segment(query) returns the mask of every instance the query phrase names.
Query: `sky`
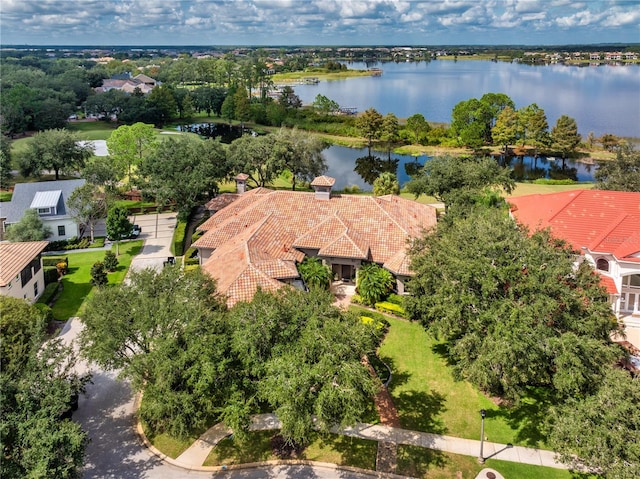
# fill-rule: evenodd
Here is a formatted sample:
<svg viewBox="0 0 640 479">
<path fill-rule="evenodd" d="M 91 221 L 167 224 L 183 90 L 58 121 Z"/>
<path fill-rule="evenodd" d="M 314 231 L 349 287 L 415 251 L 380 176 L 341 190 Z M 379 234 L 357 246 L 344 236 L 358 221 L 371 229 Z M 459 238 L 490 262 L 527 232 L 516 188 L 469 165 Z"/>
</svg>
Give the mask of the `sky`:
<svg viewBox="0 0 640 479">
<path fill-rule="evenodd" d="M 231 45 L 397 45 L 554 45 L 608 43 L 640 43 L 640 0 L 33 0 L 1 0 L 0 5 L 0 45 Z"/>
</svg>

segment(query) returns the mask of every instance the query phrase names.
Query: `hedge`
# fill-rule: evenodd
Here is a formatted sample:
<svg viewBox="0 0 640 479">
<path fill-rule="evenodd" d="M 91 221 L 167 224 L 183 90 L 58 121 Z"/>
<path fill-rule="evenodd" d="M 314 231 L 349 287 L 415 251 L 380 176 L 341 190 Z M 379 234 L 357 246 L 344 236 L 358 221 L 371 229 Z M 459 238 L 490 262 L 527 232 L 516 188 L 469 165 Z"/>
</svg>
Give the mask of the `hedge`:
<svg viewBox="0 0 640 479">
<path fill-rule="evenodd" d="M 49 285 L 50 284 L 58 281 L 59 275 L 57 267 L 53 266 L 47 266 L 43 268 L 44 279 L 45 285 Z"/>
<path fill-rule="evenodd" d="M 43 256 L 42 259 L 42 263 L 43 267 L 46 267 L 51 266 L 56 267 L 58 263 L 63 262 L 67 264 L 68 267 L 68 257 L 66 256 Z"/>
<path fill-rule="evenodd" d="M 184 221 L 178 221 L 174 232 L 172 244 L 172 252 L 174 256 L 182 256 L 184 252 L 184 248 L 185 238 L 187 223 Z"/>
<path fill-rule="evenodd" d="M 52 283 L 46 286 L 43 293 L 38 300 L 37 303 L 39 303 L 47 305 L 52 302 L 58 291 L 60 285 L 57 281 L 56 283 Z"/>
<path fill-rule="evenodd" d="M 185 267 L 187 265 L 200 265 L 198 256 L 193 258 L 185 258 L 184 263 Z"/>
<path fill-rule="evenodd" d="M 404 318 L 408 318 L 408 314 L 403 307 L 393 303 L 386 301 L 382 302 L 375 303 L 375 309 L 379 311 L 396 315 Z"/>
</svg>

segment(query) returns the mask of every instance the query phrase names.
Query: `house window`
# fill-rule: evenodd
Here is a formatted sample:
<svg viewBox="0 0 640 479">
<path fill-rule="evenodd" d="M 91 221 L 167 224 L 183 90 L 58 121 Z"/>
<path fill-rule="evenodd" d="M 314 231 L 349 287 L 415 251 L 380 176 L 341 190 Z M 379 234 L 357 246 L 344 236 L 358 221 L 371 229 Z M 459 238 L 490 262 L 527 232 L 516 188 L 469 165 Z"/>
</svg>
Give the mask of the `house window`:
<svg viewBox="0 0 640 479">
<path fill-rule="evenodd" d="M 65 236 L 65 227 L 64 225 L 60 225 L 56 228 L 58 228 L 58 236 Z"/>
<path fill-rule="evenodd" d="M 601 258 L 597 260 L 596 264 L 596 268 L 601 271 L 609 271 L 609 261 L 603 258 Z"/>
<path fill-rule="evenodd" d="M 636 288 L 640 288 L 640 274 L 635 274 L 633 275 L 628 275 L 624 277 L 623 278 L 623 286 L 631 287 Z"/>
<path fill-rule="evenodd" d="M 26 284 L 30 281 L 33 276 L 32 273 L 32 266 L 30 263 L 28 266 L 24 268 L 21 272 L 21 286 L 24 288 Z"/>
<path fill-rule="evenodd" d="M 37 211 L 39 215 L 47 215 L 51 213 L 51 208 L 49 207 L 47 208 L 37 208 Z"/>
<path fill-rule="evenodd" d="M 38 282 L 36 282 L 38 281 L 34 282 L 34 297 L 38 298 Z"/>
</svg>

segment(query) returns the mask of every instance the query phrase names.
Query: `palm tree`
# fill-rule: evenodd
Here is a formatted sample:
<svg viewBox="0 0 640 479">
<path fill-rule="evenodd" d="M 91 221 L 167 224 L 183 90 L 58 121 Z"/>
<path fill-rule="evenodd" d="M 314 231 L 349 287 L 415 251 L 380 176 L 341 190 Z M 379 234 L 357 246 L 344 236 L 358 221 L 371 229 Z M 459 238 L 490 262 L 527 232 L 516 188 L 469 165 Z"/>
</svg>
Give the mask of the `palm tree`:
<svg viewBox="0 0 640 479">
<path fill-rule="evenodd" d="M 356 284 L 358 293 L 366 304 L 371 306 L 383 299 L 390 293 L 393 285 L 393 275 L 387 270 L 374 263 L 365 263 L 358 271 Z"/>
<path fill-rule="evenodd" d="M 332 273 L 330 269 L 325 265 L 322 262 L 319 257 L 307 257 L 303 262 L 298 265 L 298 269 L 305 283 L 311 288 L 329 289 Z"/>
</svg>

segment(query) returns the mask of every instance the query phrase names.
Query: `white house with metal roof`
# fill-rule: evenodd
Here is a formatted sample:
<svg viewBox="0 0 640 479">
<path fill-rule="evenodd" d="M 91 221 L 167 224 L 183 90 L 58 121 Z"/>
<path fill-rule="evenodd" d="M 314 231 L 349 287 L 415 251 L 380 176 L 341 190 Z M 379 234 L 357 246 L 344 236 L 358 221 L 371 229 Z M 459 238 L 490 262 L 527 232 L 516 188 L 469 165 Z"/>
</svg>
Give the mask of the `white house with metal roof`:
<svg viewBox="0 0 640 479">
<path fill-rule="evenodd" d="M 63 240 L 79 236 L 80 231 L 77 222 L 72 218 L 66 203 L 72 192 L 77 188 L 85 184 L 85 179 L 75 179 L 73 180 L 65 180 L 29 183 L 19 183 L 15 185 L 11 201 L 0 204 L 0 221 L 2 221 L 2 232 L 4 233 L 10 225 L 19 222 L 27 209 L 35 209 L 38 213 L 44 224 L 50 228 L 52 232 L 48 240 L 52 241 Z"/>
</svg>

